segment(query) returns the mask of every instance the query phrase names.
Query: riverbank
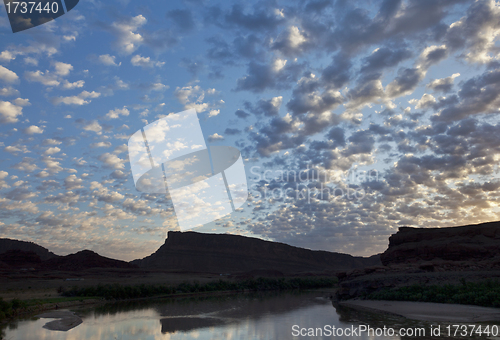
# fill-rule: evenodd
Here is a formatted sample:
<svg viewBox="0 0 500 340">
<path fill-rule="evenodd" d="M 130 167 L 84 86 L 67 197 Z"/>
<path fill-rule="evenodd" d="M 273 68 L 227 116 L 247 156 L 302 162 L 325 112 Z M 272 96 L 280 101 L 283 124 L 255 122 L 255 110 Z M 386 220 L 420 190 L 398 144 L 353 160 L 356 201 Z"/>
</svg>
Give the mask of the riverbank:
<svg viewBox="0 0 500 340">
<path fill-rule="evenodd" d="M 406 317 L 404 318 L 415 320 L 439 322 L 479 322 L 500 321 L 500 309 L 467 305 L 420 302 L 396 301 L 372 300 L 347 300 L 339 303 L 340 305 L 360 310 L 375 312 L 381 312 Z"/>
<path fill-rule="evenodd" d="M 22 300 L 17 298 L 10 301 L 5 301 L 0 298 L 0 322 L 10 319 L 33 315 L 45 311 L 91 304 L 100 304 L 111 301 L 130 301 L 146 299 L 156 299 L 178 297 L 221 295 L 261 291 L 271 291 L 300 290 L 335 287 L 338 281 L 335 277 L 306 277 L 284 278 L 260 278 L 255 279 L 235 280 L 220 279 L 202 283 L 197 281 L 191 282 L 183 282 L 177 285 L 167 284 L 152 284 L 131 285 L 107 284 L 94 286 L 74 287 L 67 290 L 63 289 L 59 292 L 60 296 L 55 298 L 35 299 Z"/>
</svg>

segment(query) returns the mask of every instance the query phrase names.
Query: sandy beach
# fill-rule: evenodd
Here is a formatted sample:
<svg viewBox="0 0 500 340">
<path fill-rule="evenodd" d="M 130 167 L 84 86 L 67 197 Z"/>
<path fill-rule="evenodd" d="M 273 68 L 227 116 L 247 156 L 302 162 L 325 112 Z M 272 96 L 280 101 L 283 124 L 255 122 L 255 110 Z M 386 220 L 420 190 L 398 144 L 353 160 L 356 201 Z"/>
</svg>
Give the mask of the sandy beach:
<svg viewBox="0 0 500 340">
<path fill-rule="evenodd" d="M 427 321 L 474 322 L 500 321 L 500 309 L 475 306 L 469 305 L 447 304 L 420 302 L 392 301 L 377 300 L 349 300 L 340 302 L 340 305 L 357 309 L 388 313 L 402 316 L 409 319 Z"/>
</svg>

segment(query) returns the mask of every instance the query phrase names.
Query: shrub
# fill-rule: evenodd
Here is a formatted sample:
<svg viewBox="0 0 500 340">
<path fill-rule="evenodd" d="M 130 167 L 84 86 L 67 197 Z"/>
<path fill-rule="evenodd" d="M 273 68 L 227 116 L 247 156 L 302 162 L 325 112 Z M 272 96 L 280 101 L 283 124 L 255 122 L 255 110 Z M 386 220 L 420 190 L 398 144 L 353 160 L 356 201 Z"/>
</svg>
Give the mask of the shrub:
<svg viewBox="0 0 500 340">
<path fill-rule="evenodd" d="M 500 282 L 489 280 L 478 282 L 466 282 L 462 279 L 460 285 L 415 285 L 389 289 L 385 289 L 368 295 L 366 298 L 377 300 L 390 300 L 409 301 L 430 302 L 445 303 L 470 304 L 488 307 L 500 307 Z"/>
</svg>

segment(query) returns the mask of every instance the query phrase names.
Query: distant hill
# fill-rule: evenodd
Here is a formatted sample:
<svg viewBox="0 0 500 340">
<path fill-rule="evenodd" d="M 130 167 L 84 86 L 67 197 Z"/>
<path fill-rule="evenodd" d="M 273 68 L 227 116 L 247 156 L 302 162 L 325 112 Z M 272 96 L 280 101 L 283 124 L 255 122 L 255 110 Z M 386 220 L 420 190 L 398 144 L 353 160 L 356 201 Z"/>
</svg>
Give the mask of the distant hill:
<svg viewBox="0 0 500 340">
<path fill-rule="evenodd" d="M 323 251 L 315 251 L 296 247 L 285 244 L 236 235 L 222 234 L 208 234 L 193 232 L 180 232 L 170 231 L 164 244 L 153 254 L 145 258 L 132 261 L 131 263 L 143 268 L 159 269 L 177 272 L 238 273 L 250 272 L 257 270 L 273 270 L 288 274 L 292 273 L 317 272 L 334 272 L 380 265 L 380 260 L 378 255 L 367 258 L 353 256 L 345 254 Z"/>
<path fill-rule="evenodd" d="M 33 252 L 39 256 L 42 261 L 57 257 L 58 256 L 51 252 L 47 249 L 35 243 L 31 242 L 22 241 L 5 238 L 0 238 L 0 254 L 6 253 L 10 250 L 21 250 L 27 252 Z"/>
<path fill-rule="evenodd" d="M 389 247 L 381 256 L 381 261 L 385 265 L 408 263 L 414 263 L 424 261 L 438 260 L 457 261 L 475 261 L 492 259 L 496 257 L 500 258 L 500 222 L 490 222 L 481 224 L 447 228 L 417 228 L 403 227 L 389 238 Z"/>
<path fill-rule="evenodd" d="M 33 267 L 40 264 L 42 261 L 39 255 L 32 251 L 25 251 L 17 249 L 12 249 L 0 254 L 0 262 L 9 267 Z"/>
<path fill-rule="evenodd" d="M 93 268 L 137 268 L 137 266 L 124 261 L 104 257 L 90 250 L 83 250 L 76 253 L 50 259 L 41 263 L 39 268 L 42 269 L 52 270 L 75 271 L 83 270 Z"/>
</svg>

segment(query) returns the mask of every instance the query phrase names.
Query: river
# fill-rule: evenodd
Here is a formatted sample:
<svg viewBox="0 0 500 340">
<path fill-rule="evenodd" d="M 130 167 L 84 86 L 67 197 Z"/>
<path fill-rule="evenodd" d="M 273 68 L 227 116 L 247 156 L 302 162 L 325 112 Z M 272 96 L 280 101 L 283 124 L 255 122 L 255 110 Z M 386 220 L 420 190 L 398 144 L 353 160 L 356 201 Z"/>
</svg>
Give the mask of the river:
<svg viewBox="0 0 500 340">
<path fill-rule="evenodd" d="M 298 292 L 241 294 L 205 297 L 195 297 L 112 303 L 90 308 L 71 309 L 83 320 L 81 324 L 67 331 L 46 330 L 43 326 L 54 319 L 34 318 L 18 320 L 2 327 L 3 339 L 36 340 L 81 340 L 85 339 L 98 340 L 123 340 L 196 339 L 200 340 L 211 339 L 376 339 L 436 339 L 445 337 L 432 337 L 429 331 L 437 326 L 430 323 L 407 320 L 403 318 L 384 314 L 360 312 L 344 307 L 334 306 L 327 293 L 317 291 L 313 292 Z M 402 328 L 409 332 L 414 332 L 413 336 L 398 336 Z M 425 334 L 416 334 L 418 330 L 424 330 Z"/>
</svg>

